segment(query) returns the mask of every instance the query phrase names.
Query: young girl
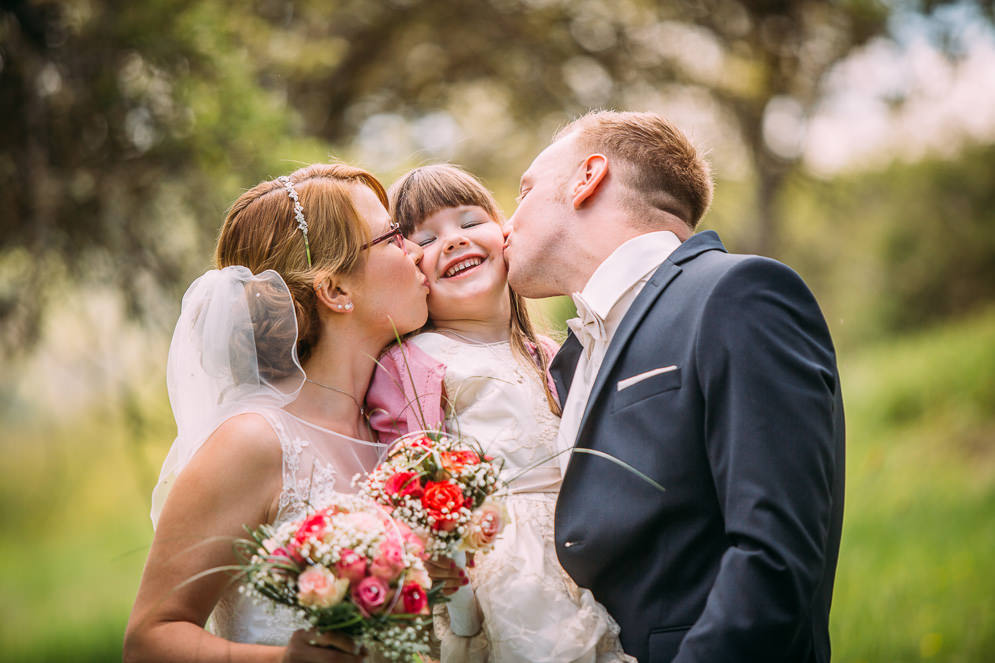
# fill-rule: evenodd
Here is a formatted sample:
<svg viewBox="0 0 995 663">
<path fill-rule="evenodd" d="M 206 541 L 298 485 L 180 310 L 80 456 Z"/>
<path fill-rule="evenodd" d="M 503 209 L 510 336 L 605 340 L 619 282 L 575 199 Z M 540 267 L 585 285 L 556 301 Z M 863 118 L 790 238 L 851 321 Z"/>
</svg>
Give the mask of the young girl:
<svg viewBox="0 0 995 663">
<path fill-rule="evenodd" d="M 366 397 L 371 423 L 385 443 L 411 430 L 441 427 L 477 441 L 487 453 L 503 458 L 505 480 L 539 464 L 512 482 L 507 505 L 511 519 L 492 551 L 478 556 L 467 573 L 483 619 L 483 630 L 472 638 L 454 635 L 445 609 L 436 611 L 443 663 L 474 661 L 543 663 L 629 661 L 618 642 L 618 626 L 588 590 L 579 589 L 558 564 L 553 541 L 553 513 L 561 478 L 558 459 L 553 457 L 560 409 L 546 371 L 556 347 L 549 339 L 535 335 L 522 299 L 508 288 L 503 251 L 502 219 L 492 195 L 476 178 L 450 164 L 416 168 L 397 181 L 389 191 L 390 208 L 403 233 L 425 253 L 419 266 L 429 282 L 429 325 L 421 332 L 383 354 Z"/>
</svg>

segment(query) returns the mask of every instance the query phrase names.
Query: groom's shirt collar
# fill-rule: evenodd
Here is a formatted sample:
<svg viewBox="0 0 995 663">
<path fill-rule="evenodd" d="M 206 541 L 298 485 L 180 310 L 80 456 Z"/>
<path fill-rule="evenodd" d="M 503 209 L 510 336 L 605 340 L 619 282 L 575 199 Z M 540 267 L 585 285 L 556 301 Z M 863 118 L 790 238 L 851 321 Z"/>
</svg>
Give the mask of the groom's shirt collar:
<svg viewBox="0 0 995 663">
<path fill-rule="evenodd" d="M 659 231 L 638 236 L 620 245 L 594 272 L 581 293 L 574 293 L 573 297 L 578 309 L 578 317 L 568 320 L 567 324 L 577 337 L 584 349 L 576 366 L 572 382 L 563 410 L 557 437 L 557 448 L 561 451 L 571 448 L 574 444 L 593 384 L 613 335 L 633 302 L 655 271 L 681 243 L 673 232 Z M 562 453 L 559 457 L 561 471 L 565 472 L 571 453 Z"/>
<path fill-rule="evenodd" d="M 607 321 L 613 308 L 633 287 L 637 286 L 659 266 L 681 243 L 676 235 L 669 231 L 657 231 L 638 236 L 625 242 L 615 249 L 598 267 L 589 279 L 582 292 L 573 294 L 579 295 L 591 310 L 603 320 Z"/>
</svg>

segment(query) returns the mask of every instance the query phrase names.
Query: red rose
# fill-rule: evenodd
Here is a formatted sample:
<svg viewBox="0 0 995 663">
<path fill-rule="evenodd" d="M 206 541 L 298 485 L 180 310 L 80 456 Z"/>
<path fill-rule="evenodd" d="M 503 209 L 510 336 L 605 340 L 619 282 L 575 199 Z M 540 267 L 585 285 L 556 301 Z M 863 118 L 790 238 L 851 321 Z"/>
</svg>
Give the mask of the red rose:
<svg viewBox="0 0 995 663">
<path fill-rule="evenodd" d="M 435 518 L 434 529 L 439 530 L 450 531 L 456 527 L 459 509 L 464 505 L 464 497 L 459 487 L 449 482 L 430 482 L 426 483 L 424 495 L 422 497 L 422 504 L 430 516 Z"/>
<path fill-rule="evenodd" d="M 426 435 L 424 434 L 412 439 L 407 442 L 407 446 L 410 448 L 431 449 L 434 447 L 434 441 Z"/>
<path fill-rule="evenodd" d="M 416 582 L 408 582 L 403 587 L 401 591 L 401 600 L 398 607 L 403 607 L 404 614 L 428 614 L 428 599 L 423 587 Z"/>
<path fill-rule="evenodd" d="M 467 465 L 475 465 L 480 463 L 480 459 L 477 453 L 471 450 L 464 450 L 462 451 L 445 451 L 440 453 L 441 461 L 444 469 L 452 473 L 460 473 Z"/>
<path fill-rule="evenodd" d="M 312 537 L 320 538 L 327 526 L 328 520 L 324 510 L 313 515 L 305 520 L 298 529 L 294 536 L 293 542 L 296 546 L 300 546 L 304 544 L 306 540 Z"/>
<path fill-rule="evenodd" d="M 394 474 L 388 478 L 384 485 L 384 489 L 386 493 L 392 496 L 403 497 L 407 495 L 417 498 L 421 498 L 425 492 L 418 473 L 411 471 L 402 471 Z"/>
</svg>

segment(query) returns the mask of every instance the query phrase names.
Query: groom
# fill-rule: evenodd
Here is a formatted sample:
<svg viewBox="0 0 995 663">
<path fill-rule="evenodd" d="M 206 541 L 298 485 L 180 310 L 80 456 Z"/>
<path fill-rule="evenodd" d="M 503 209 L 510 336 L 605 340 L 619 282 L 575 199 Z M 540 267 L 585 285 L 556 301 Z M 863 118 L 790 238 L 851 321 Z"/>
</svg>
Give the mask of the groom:
<svg viewBox="0 0 995 663">
<path fill-rule="evenodd" d="M 509 223 L 506 250 L 511 286 L 526 298 L 571 294 L 579 312 L 552 367 L 563 407 L 559 445 L 594 450 L 628 463 L 664 487 L 664 492 L 604 457 L 588 453 L 563 453 L 564 478 L 556 509 L 556 547 L 561 564 L 580 586 L 589 588 L 620 624 L 623 648 L 641 662 L 830 661 L 828 622 L 843 511 L 844 435 L 842 402 L 833 344 L 818 305 L 801 279 L 785 265 L 762 257 L 727 254 L 715 232 L 692 233 L 712 199 L 709 169 L 680 131 L 656 114 L 597 112 L 571 123 L 534 161 L 521 179 L 520 204 Z"/>
</svg>

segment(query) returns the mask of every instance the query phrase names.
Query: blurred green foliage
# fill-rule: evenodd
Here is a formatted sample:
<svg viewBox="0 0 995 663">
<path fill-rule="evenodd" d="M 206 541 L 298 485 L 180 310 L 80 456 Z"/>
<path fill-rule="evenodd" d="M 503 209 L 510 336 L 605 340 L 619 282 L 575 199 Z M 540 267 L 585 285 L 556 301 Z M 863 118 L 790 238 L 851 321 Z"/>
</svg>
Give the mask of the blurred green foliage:
<svg viewBox="0 0 995 663">
<path fill-rule="evenodd" d="M 128 383 L 118 375 L 91 410 L 63 415 L 62 400 L 25 399 L 15 378 L 0 383 L 0 448 L 5 458 L 0 470 L 0 661 L 103 661 L 116 659 L 151 535 L 146 509 L 152 484 L 174 431 L 164 392 L 162 343 L 176 317 L 180 293 L 210 262 L 212 242 L 227 205 L 253 183 L 332 156 L 363 164 L 388 181 L 406 167 L 427 161 L 452 159 L 480 173 L 510 213 L 519 174 L 560 123 L 592 106 L 656 108 L 664 98 L 690 96 L 722 118 L 733 149 L 742 153 L 747 169 L 734 180 L 720 170 L 715 202 L 702 227 L 717 229 L 731 251 L 765 251 L 797 268 L 821 301 L 839 350 L 848 417 L 848 489 L 845 527 L 832 620 L 835 660 L 844 662 L 987 661 L 995 649 L 994 550 L 995 436 L 995 146 L 980 144 L 955 155 L 821 180 L 802 170 L 798 145 L 770 140 L 763 123 L 773 101 L 809 114 L 822 95 L 820 82 L 836 61 L 887 30 L 890 13 L 957 3 L 865 0 L 783 2 L 607 0 L 301 1 L 152 0 L 130 4 L 101 0 L 0 2 L 0 328 L 4 372 L 27 364 L 32 344 L 83 338 L 79 372 L 105 370 L 118 342 L 65 317 L 65 302 L 105 287 L 119 294 L 128 312 L 145 326 L 150 368 Z M 543 304 L 555 327 L 572 312 L 568 299 Z M 990 18 L 992 3 L 976 3 Z"/>
<path fill-rule="evenodd" d="M 990 526 L 995 500 L 995 309 L 991 306 L 977 315 L 896 341 L 888 340 L 845 355 L 841 367 L 848 423 L 847 507 L 831 625 L 835 660 L 844 663 L 911 663 L 926 660 L 986 663 L 995 649 L 995 597 L 990 588 L 995 572 L 995 530 Z M 143 428 L 137 429 L 115 407 L 95 412 L 69 426 L 37 425 L 30 429 L 4 429 L 0 437 L 6 460 L 0 471 L 0 564 L 5 571 L 0 591 L 0 661 L 27 663 L 59 661 L 105 661 L 118 659 L 124 627 L 151 537 L 148 508 L 151 485 L 174 430 L 160 390 L 150 389 L 139 405 L 145 415 Z"/>
<path fill-rule="evenodd" d="M 995 145 L 972 146 L 953 159 L 933 158 L 911 164 L 896 163 L 878 172 L 847 174 L 825 182 L 801 175 L 791 181 L 780 203 L 785 210 L 783 259 L 799 271 L 819 297 L 838 343 L 849 346 L 892 334 L 908 332 L 974 311 L 995 300 L 995 157 Z"/>
</svg>

